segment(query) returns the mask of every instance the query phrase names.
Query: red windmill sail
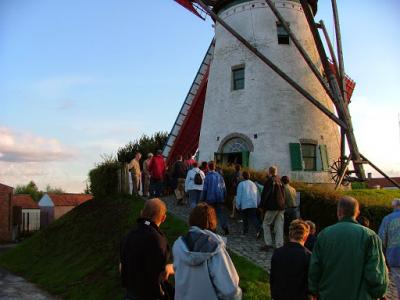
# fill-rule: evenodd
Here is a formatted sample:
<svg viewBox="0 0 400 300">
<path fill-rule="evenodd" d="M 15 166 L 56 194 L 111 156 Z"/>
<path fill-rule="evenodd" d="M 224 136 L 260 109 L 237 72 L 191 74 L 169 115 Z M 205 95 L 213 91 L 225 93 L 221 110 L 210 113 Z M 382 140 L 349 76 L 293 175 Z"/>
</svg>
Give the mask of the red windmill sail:
<svg viewBox="0 0 400 300">
<path fill-rule="evenodd" d="M 204 20 L 206 18 L 203 16 L 198 12 L 193 4 L 193 2 L 189 0 L 175 0 L 177 3 L 184 7 L 188 10 L 190 11 L 197 16 Z"/>
<path fill-rule="evenodd" d="M 214 42 L 213 40 L 206 54 L 186 97 L 179 114 L 170 133 L 166 144 L 163 151 L 163 155 L 166 159 L 167 166 L 175 161 L 178 155 L 193 155 L 197 151 L 199 143 L 200 132 L 208 80 L 209 66 L 213 56 L 214 46 Z"/>
</svg>

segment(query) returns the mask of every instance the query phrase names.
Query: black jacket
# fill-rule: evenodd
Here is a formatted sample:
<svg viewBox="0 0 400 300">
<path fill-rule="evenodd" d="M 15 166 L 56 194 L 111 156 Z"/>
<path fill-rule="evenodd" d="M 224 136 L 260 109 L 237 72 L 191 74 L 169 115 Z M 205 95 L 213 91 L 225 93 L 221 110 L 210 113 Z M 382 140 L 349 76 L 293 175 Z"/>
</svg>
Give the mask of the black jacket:
<svg viewBox="0 0 400 300">
<path fill-rule="evenodd" d="M 145 300 L 151 300 L 160 298 L 160 274 L 164 271 L 169 255 L 169 249 L 167 240 L 163 233 L 159 230 L 158 226 L 151 221 L 143 219 L 138 219 L 138 224 L 136 228 L 131 231 L 121 243 L 121 252 L 120 257 L 122 269 L 121 272 L 122 285 L 132 294 Z"/>
<path fill-rule="evenodd" d="M 283 210 L 285 209 L 284 188 L 278 176 L 270 176 L 267 180 L 264 186 L 263 191 L 261 197 L 260 207 L 266 210 L 272 211 Z"/>
<path fill-rule="evenodd" d="M 187 172 L 187 168 L 186 164 L 182 161 L 176 161 L 173 167 L 173 177 L 176 178 L 186 178 Z"/>
<path fill-rule="evenodd" d="M 282 247 L 275 250 L 271 260 L 270 284 L 272 300 L 306 300 L 308 293 L 308 283 L 307 285 L 309 263 L 311 255 L 310 251 L 298 243 L 290 242 Z"/>
</svg>

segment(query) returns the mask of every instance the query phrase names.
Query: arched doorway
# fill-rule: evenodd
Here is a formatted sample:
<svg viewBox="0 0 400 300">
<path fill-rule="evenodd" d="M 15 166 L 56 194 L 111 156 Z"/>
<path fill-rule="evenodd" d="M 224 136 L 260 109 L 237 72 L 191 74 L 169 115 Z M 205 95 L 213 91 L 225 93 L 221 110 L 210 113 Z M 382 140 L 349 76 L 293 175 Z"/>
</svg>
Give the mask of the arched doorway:
<svg viewBox="0 0 400 300">
<path fill-rule="evenodd" d="M 245 167 L 249 167 L 249 157 L 250 153 L 254 148 L 252 143 L 250 139 L 246 136 L 242 134 L 236 133 L 237 134 L 232 134 L 226 137 L 221 141 L 220 146 L 218 150 L 215 154 L 215 159 L 217 164 L 226 165 L 232 165 L 239 164 Z"/>
</svg>

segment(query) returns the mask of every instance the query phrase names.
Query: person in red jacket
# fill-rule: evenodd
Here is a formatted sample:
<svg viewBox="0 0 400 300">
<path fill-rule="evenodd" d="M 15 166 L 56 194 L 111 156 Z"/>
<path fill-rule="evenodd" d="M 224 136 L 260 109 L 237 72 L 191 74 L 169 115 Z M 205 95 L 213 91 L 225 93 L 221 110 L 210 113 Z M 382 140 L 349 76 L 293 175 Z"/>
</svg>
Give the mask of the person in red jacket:
<svg viewBox="0 0 400 300">
<path fill-rule="evenodd" d="M 164 159 L 162 155 L 162 151 L 161 150 L 157 150 L 157 154 L 150 160 L 149 166 L 150 176 L 151 176 L 150 181 L 150 195 L 156 197 L 160 197 L 162 193 L 163 189 L 163 185 L 166 171 L 166 167 Z"/>
</svg>

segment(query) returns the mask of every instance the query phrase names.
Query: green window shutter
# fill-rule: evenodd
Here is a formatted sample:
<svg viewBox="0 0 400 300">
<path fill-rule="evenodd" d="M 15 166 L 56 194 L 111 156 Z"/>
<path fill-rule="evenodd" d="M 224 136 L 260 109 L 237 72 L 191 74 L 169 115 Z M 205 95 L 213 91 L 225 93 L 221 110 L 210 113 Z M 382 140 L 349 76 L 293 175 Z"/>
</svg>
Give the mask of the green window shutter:
<svg viewBox="0 0 400 300">
<path fill-rule="evenodd" d="M 301 153 L 301 145 L 298 143 L 291 143 L 289 144 L 290 148 L 290 153 L 291 161 L 292 171 L 296 171 L 303 170 L 302 156 Z"/>
<path fill-rule="evenodd" d="M 315 146 L 319 148 L 316 148 L 316 169 L 317 171 L 321 171 L 323 170 L 323 166 L 321 153 L 320 148 L 319 146 Z"/>
<path fill-rule="evenodd" d="M 320 153 L 321 156 L 322 170 L 327 171 L 329 170 L 329 164 L 327 150 L 327 146 L 325 145 L 319 145 Z"/>
<path fill-rule="evenodd" d="M 242 151 L 242 166 L 245 167 L 249 167 L 249 156 L 250 152 L 248 151 Z"/>
</svg>

